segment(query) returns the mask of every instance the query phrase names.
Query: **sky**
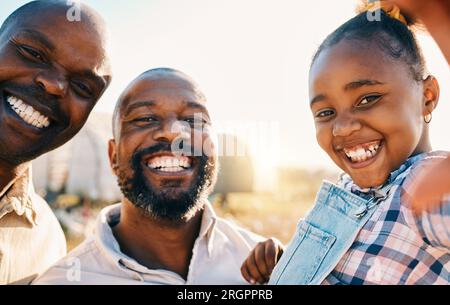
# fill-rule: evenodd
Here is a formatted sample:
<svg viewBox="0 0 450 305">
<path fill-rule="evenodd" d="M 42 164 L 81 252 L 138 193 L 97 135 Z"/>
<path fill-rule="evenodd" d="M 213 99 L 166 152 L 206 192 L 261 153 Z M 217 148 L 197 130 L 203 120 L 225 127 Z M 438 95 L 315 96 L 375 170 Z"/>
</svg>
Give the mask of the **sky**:
<svg viewBox="0 0 450 305">
<path fill-rule="evenodd" d="M 103 0 L 85 0 L 84 2 L 97 9 L 107 21 L 111 36 L 111 52 L 114 76 L 112 84 L 94 110 L 100 112 L 112 112 L 117 98 L 131 80 L 141 73 L 151 68 L 168 67 L 178 69 L 193 77 L 208 98 L 210 111 L 219 131 L 235 132 L 243 138 L 260 139 L 257 145 L 252 145 L 253 153 L 261 165 L 337 169 L 319 147 L 315 138 L 314 122 L 309 108 L 308 87 L 308 72 L 311 58 L 322 40 L 338 26 L 355 15 L 356 0 L 317 0 L 313 1 L 281 0 L 134 0 L 123 1 Z M 434 149 L 450 150 L 450 141 L 448 137 L 450 110 L 450 69 L 434 41 L 428 35 L 418 35 L 430 71 L 440 81 L 441 89 L 440 105 L 433 115 L 431 127 L 431 138 Z M 12 11 L 28 1 L 16 0 L 0 0 L 0 23 L 4 20 Z M 256 136 L 248 130 L 256 130 Z"/>
</svg>

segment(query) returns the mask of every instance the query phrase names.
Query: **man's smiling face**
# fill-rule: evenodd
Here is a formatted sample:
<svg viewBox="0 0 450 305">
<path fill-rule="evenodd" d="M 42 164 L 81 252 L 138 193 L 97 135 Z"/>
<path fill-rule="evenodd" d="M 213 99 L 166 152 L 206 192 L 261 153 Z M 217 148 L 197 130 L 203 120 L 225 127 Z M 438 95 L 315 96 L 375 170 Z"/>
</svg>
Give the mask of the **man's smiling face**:
<svg viewBox="0 0 450 305">
<path fill-rule="evenodd" d="M 110 157 L 113 169 L 118 177 L 120 186 L 126 198 L 135 205 L 142 208 L 153 216 L 171 220 L 180 220 L 196 211 L 201 205 L 200 199 L 207 194 L 215 179 L 216 171 L 216 155 L 214 154 L 210 130 L 210 119 L 203 96 L 192 82 L 182 74 L 175 72 L 154 72 L 149 74 L 143 74 L 128 87 L 120 99 L 115 119 L 115 140 L 110 141 Z M 174 150 L 182 147 L 175 143 L 182 143 L 184 153 Z M 202 155 L 191 155 L 198 151 Z"/>
<path fill-rule="evenodd" d="M 110 72 L 105 50 L 105 42 L 101 19 L 90 9 L 83 6 L 82 22 L 69 22 L 66 18 L 66 12 L 69 7 L 57 2 L 48 2 L 27 10 L 7 23 L 2 29 L 0 36 L 0 158 L 11 164 L 18 164 L 31 160 L 44 153 L 62 145 L 74 136 L 83 126 L 96 103 L 110 82 Z"/>
</svg>

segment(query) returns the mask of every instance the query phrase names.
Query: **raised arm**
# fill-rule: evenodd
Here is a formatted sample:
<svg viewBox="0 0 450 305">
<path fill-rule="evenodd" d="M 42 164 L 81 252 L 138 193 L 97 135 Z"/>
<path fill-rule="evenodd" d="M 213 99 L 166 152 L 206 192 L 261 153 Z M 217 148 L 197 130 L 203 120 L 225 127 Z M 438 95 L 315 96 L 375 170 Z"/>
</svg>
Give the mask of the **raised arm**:
<svg viewBox="0 0 450 305">
<path fill-rule="evenodd" d="M 450 0 L 389 0 L 397 5 L 406 12 L 416 17 L 422 21 L 431 35 L 435 40 L 443 53 L 448 63 L 450 64 Z"/>
</svg>

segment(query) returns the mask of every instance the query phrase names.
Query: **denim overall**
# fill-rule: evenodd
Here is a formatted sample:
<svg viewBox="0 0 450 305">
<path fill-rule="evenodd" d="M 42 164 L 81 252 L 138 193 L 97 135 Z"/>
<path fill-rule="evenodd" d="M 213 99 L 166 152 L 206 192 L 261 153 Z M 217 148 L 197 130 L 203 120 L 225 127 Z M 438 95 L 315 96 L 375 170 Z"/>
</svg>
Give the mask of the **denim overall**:
<svg viewBox="0 0 450 305">
<path fill-rule="evenodd" d="M 321 284 L 332 271 L 343 256 L 351 246 L 356 238 L 358 233 L 374 213 L 379 202 L 385 200 L 389 195 L 389 191 L 392 186 L 390 182 L 376 193 L 366 200 L 329 182 L 324 181 L 318 194 L 314 206 L 305 219 L 299 222 L 296 232 L 273 272 L 270 279 L 269 284 L 283 284 L 316 285 Z"/>
</svg>

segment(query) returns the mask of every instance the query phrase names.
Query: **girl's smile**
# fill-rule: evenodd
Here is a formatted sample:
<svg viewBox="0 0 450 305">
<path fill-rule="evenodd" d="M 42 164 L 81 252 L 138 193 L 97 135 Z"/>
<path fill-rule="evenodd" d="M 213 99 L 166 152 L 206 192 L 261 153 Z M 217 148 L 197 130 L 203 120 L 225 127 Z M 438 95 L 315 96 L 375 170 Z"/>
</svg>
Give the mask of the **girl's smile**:
<svg viewBox="0 0 450 305">
<path fill-rule="evenodd" d="M 438 94 L 437 83 L 432 77 L 422 81 L 414 80 L 408 66 L 387 56 L 375 43 L 367 42 L 363 49 L 358 42 L 343 40 L 335 45 L 323 50 L 315 60 L 311 68 L 310 77 L 311 110 L 314 117 L 318 143 L 337 165 L 345 172 L 349 174 L 356 184 L 363 188 L 374 187 L 384 184 L 390 174 L 412 155 L 431 150 L 428 135 L 428 127 L 423 118 L 430 112 L 429 107 L 434 107 L 435 103 L 431 105 L 428 96 L 434 102 Z"/>
<path fill-rule="evenodd" d="M 382 152 L 383 144 L 382 140 L 369 141 L 371 142 L 363 141 L 358 144 L 349 144 L 341 148 L 340 146 L 336 147 L 336 151 L 341 154 L 343 161 L 346 162 L 348 166 L 354 169 L 364 168 L 373 164 L 378 158 Z"/>
</svg>

